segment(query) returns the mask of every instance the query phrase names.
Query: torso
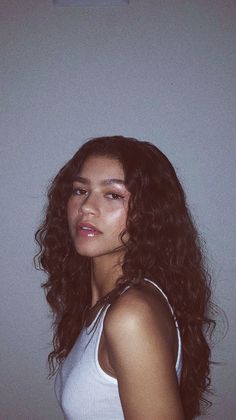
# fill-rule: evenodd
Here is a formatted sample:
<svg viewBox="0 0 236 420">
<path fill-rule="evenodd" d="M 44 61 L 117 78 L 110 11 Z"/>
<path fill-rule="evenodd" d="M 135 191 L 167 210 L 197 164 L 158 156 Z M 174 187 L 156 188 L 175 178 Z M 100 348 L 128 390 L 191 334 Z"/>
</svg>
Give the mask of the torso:
<svg viewBox="0 0 236 420">
<path fill-rule="evenodd" d="M 59 368 L 55 381 L 55 392 L 58 401 L 66 418 L 85 420 L 94 418 L 102 420 L 120 420 L 124 418 L 119 391 L 119 379 L 117 367 L 117 374 L 109 359 L 113 357 L 112 344 L 110 332 L 115 330 L 120 318 L 125 322 L 131 315 L 131 321 L 128 325 L 132 325 L 132 307 L 135 313 L 144 310 L 144 316 L 148 314 L 150 322 L 146 322 L 145 330 L 150 327 L 151 335 L 157 329 L 166 342 L 173 356 L 173 363 L 178 381 L 180 382 L 182 367 L 182 347 L 179 327 L 172 308 L 161 288 L 150 280 L 144 279 L 148 281 L 137 286 L 129 286 L 122 291 L 120 296 L 111 304 L 103 308 L 103 305 L 93 307 L 87 315 L 85 325 L 70 352 Z M 123 349 L 127 342 L 122 342 Z"/>
</svg>

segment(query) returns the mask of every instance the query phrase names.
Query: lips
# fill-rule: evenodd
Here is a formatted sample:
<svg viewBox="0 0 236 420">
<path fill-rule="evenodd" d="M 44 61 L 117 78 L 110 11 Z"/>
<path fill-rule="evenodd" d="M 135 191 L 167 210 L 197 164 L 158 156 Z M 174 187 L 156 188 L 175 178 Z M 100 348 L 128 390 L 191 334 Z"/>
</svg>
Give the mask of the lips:
<svg viewBox="0 0 236 420">
<path fill-rule="evenodd" d="M 102 232 L 97 229 L 96 227 L 89 223 L 83 222 L 82 222 L 78 224 L 78 226 L 77 231 L 80 236 L 89 237 L 93 237 L 102 233 Z"/>
</svg>

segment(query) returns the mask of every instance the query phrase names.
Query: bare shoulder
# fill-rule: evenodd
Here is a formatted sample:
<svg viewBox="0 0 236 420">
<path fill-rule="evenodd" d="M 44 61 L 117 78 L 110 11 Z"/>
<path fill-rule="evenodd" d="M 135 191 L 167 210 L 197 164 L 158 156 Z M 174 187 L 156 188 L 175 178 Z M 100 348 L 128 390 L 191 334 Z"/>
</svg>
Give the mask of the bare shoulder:
<svg viewBox="0 0 236 420">
<path fill-rule="evenodd" d="M 139 420 L 146 418 L 151 420 L 158 419 L 163 419 L 183 420 L 183 415 L 175 367 L 177 338 L 176 329 L 171 311 L 165 299 L 157 289 L 148 285 L 141 285 L 137 287 L 132 287 L 125 291 L 108 309 L 104 321 L 104 334 L 109 362 L 118 381 L 119 392 L 122 406 L 126 420 Z"/>
<path fill-rule="evenodd" d="M 113 336 L 120 333 L 124 334 L 125 332 L 129 333 L 132 331 L 140 334 L 140 330 L 144 329 L 148 332 L 160 336 L 168 342 L 175 354 L 176 340 L 176 328 L 172 314 L 166 300 L 156 287 L 147 282 L 137 287 L 131 287 L 123 293 L 109 309 L 104 321 L 104 332 L 112 337 Z"/>
</svg>

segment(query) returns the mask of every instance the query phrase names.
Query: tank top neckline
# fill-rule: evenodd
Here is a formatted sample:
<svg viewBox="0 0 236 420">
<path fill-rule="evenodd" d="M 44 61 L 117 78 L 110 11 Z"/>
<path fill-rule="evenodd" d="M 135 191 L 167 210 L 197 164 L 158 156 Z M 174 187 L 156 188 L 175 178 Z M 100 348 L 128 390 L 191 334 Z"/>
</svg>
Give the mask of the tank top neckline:
<svg viewBox="0 0 236 420">
<path fill-rule="evenodd" d="M 90 323 L 87 327 L 85 323 L 84 328 L 84 329 L 88 330 L 86 331 L 90 330 L 90 329 L 95 323 L 98 318 L 100 313 L 104 307 L 104 305 L 102 305 L 102 306 L 97 313 L 95 317 Z"/>
</svg>

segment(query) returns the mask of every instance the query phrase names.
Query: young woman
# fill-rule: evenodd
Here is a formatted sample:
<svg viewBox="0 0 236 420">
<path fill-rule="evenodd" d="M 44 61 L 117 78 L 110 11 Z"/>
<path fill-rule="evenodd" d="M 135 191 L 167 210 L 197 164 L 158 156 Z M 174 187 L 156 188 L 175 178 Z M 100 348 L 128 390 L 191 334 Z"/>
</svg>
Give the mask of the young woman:
<svg viewBox="0 0 236 420">
<path fill-rule="evenodd" d="M 202 403 L 209 403 L 204 396 L 210 385 L 209 368 L 210 349 L 206 336 L 214 327 L 214 322 L 210 317 L 210 294 L 209 277 L 204 266 L 198 236 L 185 202 L 185 195 L 171 163 L 159 149 L 150 143 L 120 136 L 94 138 L 84 144 L 68 163 L 62 168 L 52 183 L 48 194 L 49 202 L 44 222 L 35 235 L 40 247 L 38 256 L 39 266 L 48 273 L 48 281 L 43 285 L 54 316 L 54 350 L 48 355 L 51 375 L 57 372 L 55 386 L 56 394 L 66 419 L 75 420 L 176 420 L 191 419 L 202 413 Z"/>
</svg>

